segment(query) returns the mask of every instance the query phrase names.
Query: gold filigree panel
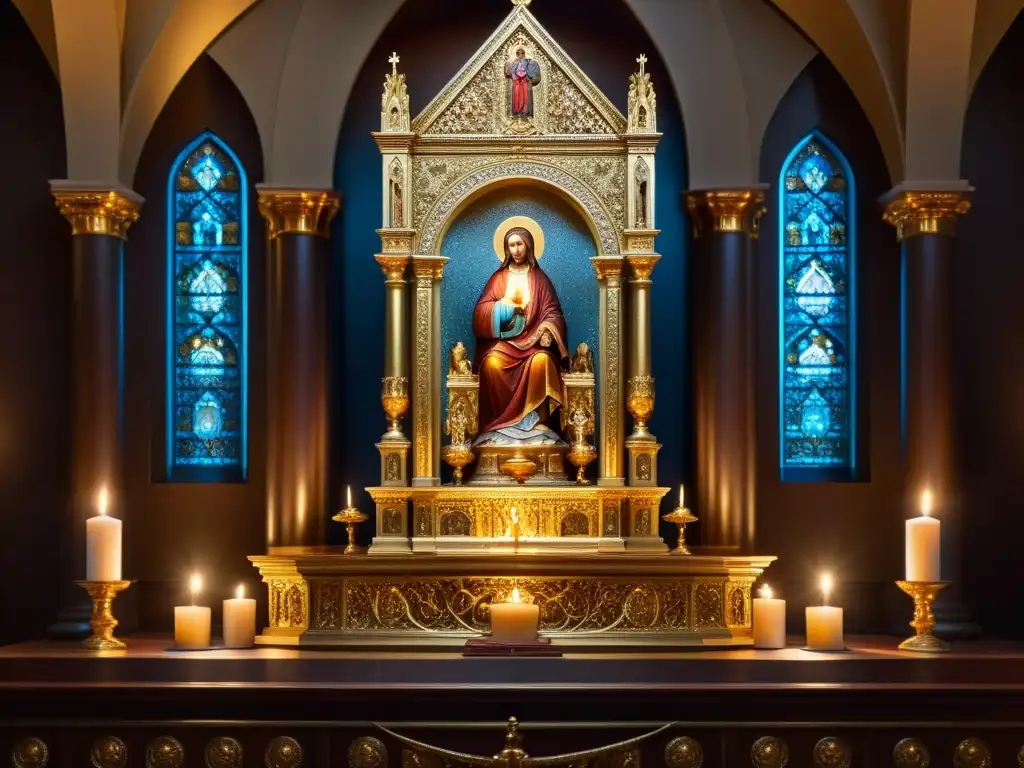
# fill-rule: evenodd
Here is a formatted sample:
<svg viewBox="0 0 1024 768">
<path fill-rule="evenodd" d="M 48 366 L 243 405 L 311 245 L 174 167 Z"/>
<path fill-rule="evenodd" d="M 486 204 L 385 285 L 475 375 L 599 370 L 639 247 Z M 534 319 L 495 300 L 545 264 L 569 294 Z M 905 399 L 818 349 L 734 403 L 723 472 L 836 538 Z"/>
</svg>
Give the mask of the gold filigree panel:
<svg viewBox="0 0 1024 768">
<path fill-rule="evenodd" d="M 698 630 L 723 626 L 723 598 L 724 584 L 720 582 L 709 582 L 704 581 L 694 584 L 694 629 Z"/>
<path fill-rule="evenodd" d="M 601 536 L 601 500 L 596 496 L 578 499 L 538 498 L 516 498 L 503 495 L 491 497 L 478 497 L 471 499 L 439 499 L 434 503 L 439 536 L 507 537 L 512 535 L 512 507 L 516 509 L 522 537 Z"/>
<path fill-rule="evenodd" d="M 693 585 L 677 580 L 620 581 L 598 578 L 518 578 L 508 577 L 442 578 L 415 581 L 353 578 L 345 586 L 346 629 L 366 631 L 482 632 L 489 630 L 489 604 L 508 600 L 514 586 L 540 607 L 540 629 L 549 633 L 676 631 L 691 630 L 690 602 Z M 709 615 L 703 615 L 704 626 L 716 626 Z M 723 626 L 719 616 L 717 626 Z"/>
<path fill-rule="evenodd" d="M 308 599 L 306 582 L 301 579 L 268 580 L 270 626 L 281 628 L 303 628 L 307 627 Z"/>
<path fill-rule="evenodd" d="M 728 627 L 736 627 L 751 626 L 751 592 L 753 579 L 738 579 L 730 581 L 727 585 L 726 596 L 726 621 Z"/>
</svg>

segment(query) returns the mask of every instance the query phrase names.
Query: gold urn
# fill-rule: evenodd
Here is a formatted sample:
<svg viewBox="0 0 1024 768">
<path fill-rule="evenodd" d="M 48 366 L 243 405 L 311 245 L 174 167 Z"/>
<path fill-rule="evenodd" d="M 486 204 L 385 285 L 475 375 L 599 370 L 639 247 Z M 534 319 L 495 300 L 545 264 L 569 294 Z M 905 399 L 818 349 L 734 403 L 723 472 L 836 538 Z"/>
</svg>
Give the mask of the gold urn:
<svg viewBox="0 0 1024 768">
<path fill-rule="evenodd" d="M 382 378 L 381 403 L 389 422 L 388 430 L 383 436 L 383 441 L 404 441 L 405 437 L 402 432 L 400 420 L 407 413 L 409 405 L 408 381 L 406 377 L 388 376 Z"/>
</svg>

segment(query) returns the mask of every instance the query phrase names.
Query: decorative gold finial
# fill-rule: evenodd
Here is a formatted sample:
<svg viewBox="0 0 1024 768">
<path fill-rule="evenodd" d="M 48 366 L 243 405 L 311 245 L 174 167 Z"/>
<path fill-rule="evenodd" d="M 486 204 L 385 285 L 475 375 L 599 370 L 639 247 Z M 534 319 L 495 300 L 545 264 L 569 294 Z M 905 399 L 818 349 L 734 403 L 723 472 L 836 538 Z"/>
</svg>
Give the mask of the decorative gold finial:
<svg viewBox="0 0 1024 768">
<path fill-rule="evenodd" d="M 381 103 L 381 132 L 408 132 L 410 128 L 409 98 L 404 74 L 398 73 L 397 66 L 400 60 L 398 53 L 394 51 L 387 61 L 392 64 L 392 73 L 386 74 Z"/>
<path fill-rule="evenodd" d="M 641 53 L 639 57 L 635 60 L 640 64 L 640 73 L 641 79 L 645 73 L 645 65 L 648 60 L 645 54 Z"/>
<path fill-rule="evenodd" d="M 392 64 L 392 74 L 397 76 L 397 65 L 400 61 L 400 58 L 397 52 L 393 52 L 387 61 Z"/>
<path fill-rule="evenodd" d="M 512 4 L 515 6 L 526 8 L 525 7 L 529 6 L 532 0 L 512 0 Z"/>
<path fill-rule="evenodd" d="M 631 133 L 657 133 L 656 120 L 656 96 L 650 73 L 646 72 L 645 65 L 649 59 L 642 52 L 636 61 L 640 66 L 639 72 L 631 74 L 628 94 L 627 117 L 627 130 Z"/>
</svg>

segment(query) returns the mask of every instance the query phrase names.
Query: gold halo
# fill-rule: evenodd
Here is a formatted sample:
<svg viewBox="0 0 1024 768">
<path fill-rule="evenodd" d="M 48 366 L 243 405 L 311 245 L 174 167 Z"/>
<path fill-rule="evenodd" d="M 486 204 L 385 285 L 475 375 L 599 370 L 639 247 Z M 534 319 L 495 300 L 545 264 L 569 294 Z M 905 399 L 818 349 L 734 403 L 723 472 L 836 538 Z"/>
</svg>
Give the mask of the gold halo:
<svg viewBox="0 0 1024 768">
<path fill-rule="evenodd" d="M 528 230 L 534 239 L 534 256 L 538 261 L 543 254 L 545 245 L 545 236 L 542 228 L 536 221 L 529 217 L 520 215 L 510 217 L 501 223 L 495 231 L 493 245 L 499 262 L 503 262 L 505 258 L 504 243 L 506 233 L 511 229 L 519 227 Z"/>
</svg>

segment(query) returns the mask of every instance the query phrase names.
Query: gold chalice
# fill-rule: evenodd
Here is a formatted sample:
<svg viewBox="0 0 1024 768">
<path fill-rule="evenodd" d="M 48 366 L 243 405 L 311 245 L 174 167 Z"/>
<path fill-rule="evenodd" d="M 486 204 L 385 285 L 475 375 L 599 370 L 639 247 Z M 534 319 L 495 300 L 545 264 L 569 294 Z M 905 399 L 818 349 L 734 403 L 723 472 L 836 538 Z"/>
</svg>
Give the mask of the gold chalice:
<svg viewBox="0 0 1024 768">
<path fill-rule="evenodd" d="M 931 582 L 902 580 L 896 582 L 897 586 L 914 599 L 914 615 L 910 625 L 915 631 L 915 635 L 905 640 L 898 646 L 900 650 L 920 652 L 945 652 L 951 649 L 950 644 L 932 635 L 936 622 L 933 611 L 933 604 L 939 592 L 952 582 L 946 581 Z"/>
<path fill-rule="evenodd" d="M 119 623 L 112 613 L 112 604 L 118 593 L 127 589 L 132 582 L 128 580 L 119 580 L 115 581 L 75 581 L 80 586 L 86 590 L 92 600 L 92 610 L 90 625 L 94 634 L 82 643 L 84 649 L 98 651 L 123 650 L 127 645 L 113 636 L 113 631 Z"/>
<path fill-rule="evenodd" d="M 627 409 L 634 419 L 634 430 L 630 440 L 653 441 L 654 437 L 648 432 L 647 423 L 654 411 L 655 395 L 655 381 L 653 376 L 641 375 L 632 377 L 628 380 L 627 403 Z"/>
<path fill-rule="evenodd" d="M 352 505 L 351 498 L 351 494 L 349 491 L 348 498 L 348 506 L 337 513 L 332 518 L 332 520 L 345 524 L 347 532 L 347 545 L 344 549 L 344 555 L 365 553 L 365 548 L 361 547 L 356 544 L 356 538 L 355 533 L 357 525 L 365 521 L 369 518 Z"/>
<path fill-rule="evenodd" d="M 475 459 L 475 455 L 468 444 L 455 444 L 442 447 L 442 459 L 454 469 L 453 480 L 455 485 L 462 485 L 463 481 L 463 467 L 472 463 Z"/>
<path fill-rule="evenodd" d="M 690 555 L 692 554 L 686 543 L 685 536 L 685 528 L 687 524 L 698 521 L 698 518 L 691 513 L 690 510 L 681 505 L 661 518 L 667 522 L 678 525 L 678 536 L 677 547 L 668 554 L 677 555 Z"/>
<path fill-rule="evenodd" d="M 512 458 L 506 460 L 503 464 L 501 468 L 502 473 L 510 475 L 514 479 L 521 485 L 525 483 L 537 470 L 537 466 L 535 462 L 524 456 L 521 452 L 517 452 Z"/>
<path fill-rule="evenodd" d="M 580 485 L 586 485 L 585 472 L 586 467 L 596 458 L 597 452 L 595 448 L 587 443 L 583 442 L 576 442 L 570 448 L 567 457 L 572 464 L 577 467 L 577 472 L 576 483 Z"/>
<path fill-rule="evenodd" d="M 389 422 L 388 431 L 382 436 L 384 441 L 405 441 L 400 421 L 407 411 L 409 406 L 408 381 L 406 377 L 388 376 L 382 379 L 381 399 L 382 405 Z"/>
</svg>

